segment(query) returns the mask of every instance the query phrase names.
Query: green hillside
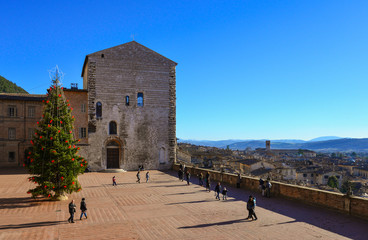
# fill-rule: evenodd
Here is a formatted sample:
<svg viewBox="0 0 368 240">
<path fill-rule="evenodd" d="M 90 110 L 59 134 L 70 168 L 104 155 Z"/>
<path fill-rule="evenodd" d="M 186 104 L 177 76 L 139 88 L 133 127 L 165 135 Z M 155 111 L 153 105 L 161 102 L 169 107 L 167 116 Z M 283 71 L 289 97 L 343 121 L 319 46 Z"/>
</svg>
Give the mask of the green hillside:
<svg viewBox="0 0 368 240">
<path fill-rule="evenodd" d="M 6 79 L 0 75 L 0 93 L 29 93 L 22 88 L 18 86 L 14 83 Z"/>
</svg>

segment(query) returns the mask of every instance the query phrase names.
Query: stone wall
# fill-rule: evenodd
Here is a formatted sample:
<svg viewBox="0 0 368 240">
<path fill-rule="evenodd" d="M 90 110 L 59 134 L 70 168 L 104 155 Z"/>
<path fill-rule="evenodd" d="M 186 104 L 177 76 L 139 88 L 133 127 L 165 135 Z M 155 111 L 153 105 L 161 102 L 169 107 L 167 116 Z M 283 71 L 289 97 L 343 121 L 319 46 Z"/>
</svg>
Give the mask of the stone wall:
<svg viewBox="0 0 368 240">
<path fill-rule="evenodd" d="M 169 169 L 175 160 L 176 142 L 176 89 L 175 69 L 176 63 L 135 42 L 125 44 L 88 55 L 84 64 L 83 77 L 86 81 L 88 92 L 88 106 L 89 150 L 87 158 L 92 170 L 102 170 L 107 168 L 107 147 L 112 141 L 118 145 L 119 153 L 119 168 L 127 170 L 136 170 L 141 164 L 146 169 Z M 115 122 L 117 126 L 117 134 L 109 134 L 109 122 Z M 99 101 L 102 105 L 102 117 L 96 117 L 96 105 Z M 143 93 L 143 106 L 137 105 L 138 93 Z M 126 102 L 126 97 L 129 97 L 129 106 Z"/>
<path fill-rule="evenodd" d="M 352 196 L 348 196 L 340 193 L 336 193 L 317 189 L 310 188 L 294 185 L 271 181 L 272 185 L 271 196 L 282 197 L 295 200 L 312 205 L 324 207 L 346 213 L 355 216 L 368 219 L 368 199 Z M 195 176 L 201 172 L 204 174 L 208 171 L 211 175 L 212 182 L 220 181 L 231 185 L 236 186 L 237 180 L 237 175 L 199 168 L 187 167 L 191 174 Z M 241 188 L 257 192 L 259 184 L 259 179 L 257 178 L 242 176 Z M 179 164 L 173 164 L 173 170 L 178 171 L 179 169 Z"/>
</svg>

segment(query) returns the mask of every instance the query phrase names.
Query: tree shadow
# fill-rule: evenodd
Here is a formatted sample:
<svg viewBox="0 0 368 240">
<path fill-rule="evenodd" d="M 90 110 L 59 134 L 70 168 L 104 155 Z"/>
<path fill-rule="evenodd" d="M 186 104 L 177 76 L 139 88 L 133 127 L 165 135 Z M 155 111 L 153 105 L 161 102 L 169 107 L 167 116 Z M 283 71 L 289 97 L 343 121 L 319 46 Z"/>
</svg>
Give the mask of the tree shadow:
<svg viewBox="0 0 368 240">
<path fill-rule="evenodd" d="M 238 201 L 244 201 L 244 209 L 246 209 L 246 202 L 250 195 L 256 196 L 256 211 L 257 215 L 262 222 L 266 222 L 262 227 L 267 227 L 272 225 L 291 224 L 298 222 L 303 222 L 334 233 L 353 239 L 367 239 L 366 235 L 367 221 L 359 218 L 318 206 L 313 206 L 299 201 L 278 197 L 272 197 L 272 190 L 271 193 L 271 198 L 262 197 L 260 192 L 254 192 L 247 189 L 239 189 L 229 184 L 223 183 L 222 186 L 226 186 L 228 190 L 228 196 L 229 200 Z M 258 207 L 290 218 L 293 220 L 271 224 L 267 224 L 267 220 L 267 215 L 262 216 L 257 210 Z M 198 179 L 196 176 L 192 176 L 190 182 L 200 187 L 198 184 Z M 178 179 L 177 172 L 170 170 L 172 171 L 164 171 L 168 174 Z M 198 201 L 177 203 L 178 204 L 207 202 L 204 200 L 202 201 Z M 215 223 L 212 225 L 220 225 L 220 223 Z M 189 228 L 193 228 L 197 226 L 192 226 Z M 208 225 L 204 225 L 201 227 L 205 227 Z M 171 203 L 173 206 L 175 203 Z"/>
<path fill-rule="evenodd" d="M 23 167 L 15 166 L 17 167 L 1 167 L 0 170 L 0 175 L 13 175 L 22 174 L 20 175 L 25 174 L 29 174 L 29 172 Z"/>
<path fill-rule="evenodd" d="M 0 209 L 5 209 L 22 208 L 26 208 L 36 206 L 40 204 L 40 200 L 34 199 L 30 197 L 25 197 L 27 198 L 1 198 L 0 201 Z"/>
<path fill-rule="evenodd" d="M 17 229 L 27 228 L 40 227 L 50 226 L 62 224 L 66 224 L 66 222 L 64 221 L 46 221 L 44 222 L 29 223 L 21 224 L 14 224 L 4 225 L 0 225 L 0 230 Z"/>
</svg>

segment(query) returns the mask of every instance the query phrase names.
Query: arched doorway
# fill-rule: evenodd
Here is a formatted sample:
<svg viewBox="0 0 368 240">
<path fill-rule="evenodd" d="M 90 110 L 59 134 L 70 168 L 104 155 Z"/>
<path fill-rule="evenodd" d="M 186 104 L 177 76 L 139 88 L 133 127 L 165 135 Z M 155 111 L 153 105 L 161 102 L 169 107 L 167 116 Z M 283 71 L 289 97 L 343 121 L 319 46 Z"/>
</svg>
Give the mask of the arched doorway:
<svg viewBox="0 0 368 240">
<path fill-rule="evenodd" d="M 120 168 L 119 160 L 120 158 L 120 147 L 118 142 L 114 141 L 109 141 L 106 146 L 107 154 L 107 163 L 106 167 L 109 169 L 110 168 Z"/>
</svg>

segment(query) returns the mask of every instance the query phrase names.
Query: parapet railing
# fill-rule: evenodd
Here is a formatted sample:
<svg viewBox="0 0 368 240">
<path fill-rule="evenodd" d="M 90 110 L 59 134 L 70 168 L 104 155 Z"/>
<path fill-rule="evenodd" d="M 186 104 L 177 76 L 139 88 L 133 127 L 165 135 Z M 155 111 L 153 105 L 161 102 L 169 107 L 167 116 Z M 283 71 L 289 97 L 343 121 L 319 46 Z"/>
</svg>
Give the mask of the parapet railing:
<svg viewBox="0 0 368 240">
<path fill-rule="evenodd" d="M 271 195 L 300 201 L 307 204 L 330 208 L 330 209 L 339 211 L 350 215 L 368 219 L 368 199 L 354 196 L 317 189 L 301 186 L 283 183 L 271 180 L 272 186 L 271 191 Z M 202 173 L 204 177 L 207 172 L 210 172 L 212 182 L 213 181 L 219 181 L 236 187 L 238 181 L 238 177 L 236 174 L 224 173 L 217 171 L 189 166 L 185 166 L 192 176 Z M 241 176 L 240 188 L 241 188 L 253 191 L 259 191 L 259 178 L 257 178 L 246 176 Z M 173 166 L 173 170 L 178 171 L 179 169 L 179 164 L 174 163 Z"/>
</svg>

